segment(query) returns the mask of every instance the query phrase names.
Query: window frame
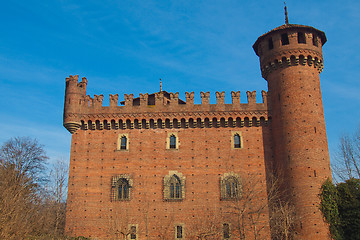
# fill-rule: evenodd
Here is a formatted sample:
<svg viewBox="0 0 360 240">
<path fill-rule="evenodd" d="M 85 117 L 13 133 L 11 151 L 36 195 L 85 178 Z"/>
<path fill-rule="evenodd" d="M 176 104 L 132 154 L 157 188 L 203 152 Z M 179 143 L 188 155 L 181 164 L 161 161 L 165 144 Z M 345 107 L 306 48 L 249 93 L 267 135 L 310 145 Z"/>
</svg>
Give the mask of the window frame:
<svg viewBox="0 0 360 240">
<path fill-rule="evenodd" d="M 234 173 L 226 173 L 221 176 L 220 181 L 220 196 L 221 200 L 225 200 L 236 201 L 241 199 L 242 189 L 242 185 L 240 179 L 238 175 Z"/>
<path fill-rule="evenodd" d="M 129 138 L 129 134 L 127 133 L 122 133 L 118 135 L 117 146 L 117 151 L 129 151 L 129 144 L 130 146 Z M 126 139 L 125 148 L 123 148 L 122 139 L 126 138 L 124 139 Z"/>
<path fill-rule="evenodd" d="M 223 240 L 227 240 L 231 239 L 231 224 L 227 222 L 224 222 L 222 225 L 222 238 Z M 225 236 L 225 229 L 226 231 L 225 226 L 226 224 L 227 226 L 228 230 L 227 228 L 228 233 L 226 234 L 229 236 Z"/>
<path fill-rule="evenodd" d="M 244 148 L 243 144 L 243 140 L 242 133 L 239 131 L 232 131 L 231 134 L 231 149 L 242 149 Z M 235 136 L 239 135 L 237 136 L 239 136 L 240 144 L 240 145 L 238 148 L 235 144 Z"/>
<path fill-rule="evenodd" d="M 185 196 L 185 177 L 180 173 L 176 171 L 169 171 L 169 174 L 164 177 L 164 186 L 163 190 L 164 196 L 164 200 L 171 201 L 180 201 L 184 200 Z"/>
<path fill-rule="evenodd" d="M 180 239 L 184 240 L 185 238 L 185 224 L 183 223 L 177 223 L 175 224 L 174 225 L 174 239 L 176 240 Z M 181 228 L 181 235 L 182 236 L 178 237 L 179 233 L 178 229 Z"/>
<path fill-rule="evenodd" d="M 178 132 L 169 132 L 167 133 L 166 144 L 166 149 L 169 150 L 179 150 L 179 146 L 180 144 L 178 134 Z M 172 144 L 172 139 L 175 138 L 175 144 Z"/>
<path fill-rule="evenodd" d="M 111 196 L 112 201 L 127 201 L 131 200 L 131 190 L 133 185 L 133 181 L 129 174 L 121 174 L 113 177 L 112 176 L 112 181 L 111 192 L 112 198 Z M 120 191 L 120 186 L 124 186 L 125 185 L 120 183 L 125 183 L 127 187 L 125 196 L 125 198 L 123 192 L 124 194 L 123 188 L 121 188 L 121 194 Z"/>
<path fill-rule="evenodd" d="M 130 224 L 128 225 L 129 239 L 132 240 L 138 240 L 138 224 Z M 135 238 L 131 238 L 133 233 L 132 230 L 132 228 L 135 228 Z"/>
</svg>

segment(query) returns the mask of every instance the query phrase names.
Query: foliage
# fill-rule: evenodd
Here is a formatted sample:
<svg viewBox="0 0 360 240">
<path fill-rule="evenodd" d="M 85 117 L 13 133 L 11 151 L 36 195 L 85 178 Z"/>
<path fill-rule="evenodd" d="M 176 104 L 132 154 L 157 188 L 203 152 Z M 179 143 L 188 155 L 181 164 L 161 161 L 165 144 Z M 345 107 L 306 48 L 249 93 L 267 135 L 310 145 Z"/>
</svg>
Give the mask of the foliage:
<svg viewBox="0 0 360 240">
<path fill-rule="evenodd" d="M 330 235 L 331 233 L 332 238 L 337 240 L 342 238 L 340 222 L 340 219 L 338 207 L 339 198 L 337 190 L 335 185 L 328 179 L 327 179 L 321 188 L 320 199 L 321 199 L 320 208 L 326 221 L 329 225 Z"/>
<path fill-rule="evenodd" d="M 322 186 L 320 195 L 321 201 L 320 208 L 326 220 L 330 226 L 330 231 L 332 238 L 337 240 L 344 239 L 360 239 L 360 180 L 352 178 L 342 183 L 335 185 L 328 179 Z"/>
</svg>

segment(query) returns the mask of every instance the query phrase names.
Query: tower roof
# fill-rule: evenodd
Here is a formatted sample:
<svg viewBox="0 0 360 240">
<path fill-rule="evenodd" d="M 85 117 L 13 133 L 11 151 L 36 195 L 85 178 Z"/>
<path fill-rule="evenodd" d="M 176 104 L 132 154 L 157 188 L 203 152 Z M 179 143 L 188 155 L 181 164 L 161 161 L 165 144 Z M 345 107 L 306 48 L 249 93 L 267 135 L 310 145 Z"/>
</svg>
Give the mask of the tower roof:
<svg viewBox="0 0 360 240">
<path fill-rule="evenodd" d="M 269 35 L 273 33 L 287 29 L 298 29 L 307 30 L 311 32 L 315 32 L 321 39 L 321 42 L 323 46 L 326 42 L 327 41 L 326 36 L 324 32 L 317 29 L 313 27 L 304 25 L 294 24 L 285 24 L 275 28 L 268 32 L 260 36 L 256 41 L 253 46 L 253 48 L 256 54 L 258 55 L 258 47 L 259 43 L 263 40 Z"/>
</svg>

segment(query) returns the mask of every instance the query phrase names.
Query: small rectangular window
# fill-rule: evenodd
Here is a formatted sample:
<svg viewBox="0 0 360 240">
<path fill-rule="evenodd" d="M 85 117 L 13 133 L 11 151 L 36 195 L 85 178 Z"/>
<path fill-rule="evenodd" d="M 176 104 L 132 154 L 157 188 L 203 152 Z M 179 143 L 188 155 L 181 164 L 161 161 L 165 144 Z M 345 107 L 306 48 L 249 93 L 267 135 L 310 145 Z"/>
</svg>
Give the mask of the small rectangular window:
<svg viewBox="0 0 360 240">
<path fill-rule="evenodd" d="M 223 238 L 225 239 L 229 239 L 230 237 L 230 227 L 228 223 L 224 223 L 223 226 Z"/>
<path fill-rule="evenodd" d="M 136 232 L 136 226 L 131 226 L 130 231 L 130 239 L 137 239 Z"/>
<path fill-rule="evenodd" d="M 282 45 L 289 45 L 289 40 L 288 35 L 289 34 L 285 33 L 281 35 L 281 39 Z"/>
<path fill-rule="evenodd" d="M 298 32 L 298 43 L 305 44 L 306 44 L 306 40 L 305 35 L 303 32 Z"/>
<path fill-rule="evenodd" d="M 183 227 L 181 225 L 177 225 L 179 226 L 176 226 L 176 238 L 178 239 L 182 239 L 183 237 Z"/>
</svg>

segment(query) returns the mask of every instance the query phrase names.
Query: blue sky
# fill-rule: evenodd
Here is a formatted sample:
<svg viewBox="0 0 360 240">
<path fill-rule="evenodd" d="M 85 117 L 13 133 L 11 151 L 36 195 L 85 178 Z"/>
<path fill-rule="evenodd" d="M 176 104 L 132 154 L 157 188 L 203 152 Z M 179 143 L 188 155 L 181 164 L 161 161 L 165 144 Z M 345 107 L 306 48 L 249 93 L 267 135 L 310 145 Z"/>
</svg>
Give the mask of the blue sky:
<svg viewBox="0 0 360 240">
<path fill-rule="evenodd" d="M 163 88 L 169 92 L 178 92 L 183 99 L 186 91 L 195 91 L 195 103 L 200 103 L 200 91 L 210 91 L 211 102 L 215 102 L 215 91 L 225 91 L 227 104 L 231 100 L 230 91 L 242 91 L 241 101 L 246 103 L 246 90 L 267 90 L 267 83 L 261 76 L 258 59 L 251 47 L 258 36 L 284 23 L 283 1 L 261 0 L 257 1 L 243 0 L 171 1 L 105 0 L 99 1 L 33 0 L 29 1 L 2 1 L 0 11 L 1 32 L 0 37 L 0 143 L 14 136 L 28 136 L 36 138 L 44 145 L 51 159 L 69 159 L 71 135 L 62 125 L 65 77 L 77 74 L 88 79 L 88 95 L 104 94 L 104 102 L 108 105 L 108 94 L 119 93 L 122 102 L 124 93 L 151 93 L 159 90 L 159 78 L 163 78 Z M 360 1 L 339 0 L 316 1 L 310 0 L 287 1 L 290 23 L 309 25 L 324 31 L 329 41 L 324 46 L 324 72 L 320 75 L 329 145 L 332 153 L 336 150 L 339 137 L 344 133 L 351 133 L 357 129 L 360 123 L 360 83 L 359 79 L 360 59 Z"/>
</svg>

